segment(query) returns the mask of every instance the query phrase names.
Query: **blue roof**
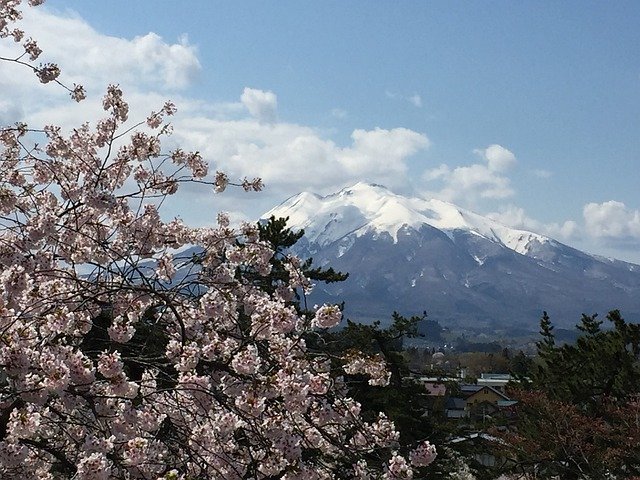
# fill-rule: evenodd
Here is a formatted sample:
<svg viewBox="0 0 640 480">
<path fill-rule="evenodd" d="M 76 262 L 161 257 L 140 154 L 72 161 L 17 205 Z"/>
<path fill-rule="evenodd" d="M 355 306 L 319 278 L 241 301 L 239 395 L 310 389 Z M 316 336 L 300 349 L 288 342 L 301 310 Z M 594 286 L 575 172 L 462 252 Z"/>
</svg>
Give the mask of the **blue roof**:
<svg viewBox="0 0 640 480">
<path fill-rule="evenodd" d="M 484 388 L 484 385 L 468 384 L 461 384 L 460 387 L 461 391 L 467 393 L 474 393 Z"/>
<path fill-rule="evenodd" d="M 508 396 L 491 386 L 487 385 L 464 384 L 460 385 L 461 392 L 467 396 L 469 396 L 485 388 L 490 390 L 505 400 L 510 400 Z"/>
<path fill-rule="evenodd" d="M 464 399 L 456 397 L 450 397 L 449 399 L 448 397 L 445 407 L 447 409 L 456 409 L 461 410 L 465 409 L 466 403 Z"/>
</svg>

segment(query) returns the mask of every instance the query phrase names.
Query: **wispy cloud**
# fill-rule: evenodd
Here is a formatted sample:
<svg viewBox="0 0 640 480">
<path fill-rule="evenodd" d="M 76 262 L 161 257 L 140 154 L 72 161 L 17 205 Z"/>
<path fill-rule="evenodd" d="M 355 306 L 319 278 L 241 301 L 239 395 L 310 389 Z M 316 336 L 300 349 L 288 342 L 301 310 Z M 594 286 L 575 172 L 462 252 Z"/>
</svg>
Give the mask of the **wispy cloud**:
<svg viewBox="0 0 640 480">
<path fill-rule="evenodd" d="M 342 119 L 346 118 L 348 115 L 347 111 L 343 109 L 339 108 L 333 108 L 331 111 L 331 115 L 335 118 Z"/>
<path fill-rule="evenodd" d="M 399 100 L 407 102 L 417 108 L 421 108 L 423 105 L 422 99 L 420 95 L 416 93 L 412 95 L 405 95 L 395 92 L 387 90 L 384 94 L 389 98 L 395 100 Z"/>
<path fill-rule="evenodd" d="M 535 177 L 543 179 L 547 179 L 552 177 L 554 173 L 550 171 L 545 169 L 535 169 L 530 172 L 535 176 Z"/>
<path fill-rule="evenodd" d="M 422 103 L 422 99 L 420 95 L 416 94 L 413 95 L 407 98 L 408 101 L 418 108 L 421 108 L 423 104 Z"/>
</svg>

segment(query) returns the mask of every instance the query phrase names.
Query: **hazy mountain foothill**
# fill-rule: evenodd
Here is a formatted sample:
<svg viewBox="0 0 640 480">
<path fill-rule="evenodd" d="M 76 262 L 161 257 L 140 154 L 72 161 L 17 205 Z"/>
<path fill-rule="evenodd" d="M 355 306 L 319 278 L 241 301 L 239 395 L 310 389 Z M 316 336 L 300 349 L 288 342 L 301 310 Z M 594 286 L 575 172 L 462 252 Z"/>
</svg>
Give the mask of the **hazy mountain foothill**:
<svg viewBox="0 0 640 480">
<path fill-rule="evenodd" d="M 295 195 L 263 215 L 264 219 L 271 217 L 288 217 L 288 227 L 295 231 L 304 228 L 305 234 L 292 248 L 302 258 L 312 257 L 315 265 L 328 266 L 351 274 L 346 281 L 335 284 L 318 284 L 311 297 L 312 302 L 345 301 L 345 316 L 363 322 L 388 319 L 390 312 L 397 310 L 406 316 L 426 311 L 431 319 L 446 327 L 485 332 L 501 332 L 508 336 L 516 333 L 537 332 L 542 311 L 546 309 L 558 327 L 572 328 L 583 313 L 604 315 L 613 308 L 619 308 L 630 321 L 640 320 L 640 266 L 633 264 L 588 254 L 537 233 L 513 229 L 449 203 L 401 196 L 380 185 L 359 183 L 323 197 L 306 192 Z"/>
</svg>

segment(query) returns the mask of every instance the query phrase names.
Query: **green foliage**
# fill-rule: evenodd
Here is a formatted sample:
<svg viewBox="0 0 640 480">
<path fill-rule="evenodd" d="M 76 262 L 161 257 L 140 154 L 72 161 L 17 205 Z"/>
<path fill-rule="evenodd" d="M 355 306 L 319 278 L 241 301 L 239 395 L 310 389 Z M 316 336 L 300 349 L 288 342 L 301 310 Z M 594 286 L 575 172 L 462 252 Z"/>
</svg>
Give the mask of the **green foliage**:
<svg viewBox="0 0 640 480">
<path fill-rule="evenodd" d="M 607 320 L 612 323 L 613 329 L 603 330 L 601 326 L 603 322 L 598 320 L 596 315 L 583 315 L 581 322 L 577 327 L 583 333 L 574 344 L 556 345 L 551 324 L 546 312 L 541 321 L 542 340 L 537 343 L 540 362 L 531 374 L 532 388 L 547 392 L 554 399 L 580 405 L 586 409 L 597 410 L 604 399 L 619 401 L 623 401 L 640 391 L 640 366 L 638 362 L 638 354 L 640 350 L 640 325 L 626 323 L 617 309 L 608 313 Z"/>
<path fill-rule="evenodd" d="M 385 328 L 381 328 L 381 322 L 377 321 L 369 325 L 357 323 L 347 320 L 347 324 L 343 329 L 333 332 L 324 332 L 320 341 L 315 344 L 327 352 L 338 353 L 350 350 L 356 350 L 370 355 L 381 354 L 385 359 L 391 372 L 390 384 L 396 387 L 402 386 L 402 379 L 408 375 L 409 371 L 406 360 L 402 354 L 403 338 L 418 336 L 417 325 L 424 317 L 420 316 L 414 316 L 407 318 L 394 311 L 391 325 Z"/>
<path fill-rule="evenodd" d="M 516 378 L 521 379 L 527 377 L 530 373 L 533 366 L 533 360 L 526 355 L 523 351 L 518 351 L 510 360 L 509 366 L 509 370 L 512 376 Z"/>
<path fill-rule="evenodd" d="M 283 260 L 288 250 L 300 240 L 304 234 L 304 229 L 295 232 L 286 226 L 288 218 L 276 218 L 272 216 L 268 221 L 258 223 L 259 239 L 268 243 L 275 253 L 271 261 L 272 269 L 269 275 L 264 276 L 254 275 L 253 281 L 266 291 L 272 294 L 279 285 L 287 283 L 290 277 L 290 272 L 285 268 Z M 348 279 L 348 273 L 337 272 L 332 268 L 313 267 L 313 257 L 304 260 L 300 267 L 301 272 L 310 280 L 328 283 L 340 282 Z M 304 292 L 296 291 L 294 305 L 299 313 L 310 314 Z"/>
<path fill-rule="evenodd" d="M 554 327 L 551 323 L 550 317 L 548 315 L 546 311 L 544 311 L 540 323 L 540 334 L 543 338 L 539 341 L 536 344 L 538 351 L 538 355 L 543 358 L 548 354 L 553 353 L 555 346 L 555 340 L 553 332 Z"/>
<path fill-rule="evenodd" d="M 577 328 L 582 334 L 574 344 L 556 344 L 551 320 L 545 312 L 541 320 L 541 340 L 537 343 L 538 353 L 537 364 L 529 368 L 522 378 L 524 390 L 510 392 L 518 401 L 516 427 L 500 435 L 502 439 L 498 449 L 514 462 L 508 465 L 511 471 L 535 471 L 538 478 L 588 479 L 605 478 L 629 478 L 640 473 L 640 427 L 637 420 L 640 416 L 640 404 L 637 399 L 640 392 L 640 325 L 625 322 L 618 310 L 613 310 L 606 316 L 611 328 L 605 329 L 595 315 L 583 315 Z"/>
</svg>

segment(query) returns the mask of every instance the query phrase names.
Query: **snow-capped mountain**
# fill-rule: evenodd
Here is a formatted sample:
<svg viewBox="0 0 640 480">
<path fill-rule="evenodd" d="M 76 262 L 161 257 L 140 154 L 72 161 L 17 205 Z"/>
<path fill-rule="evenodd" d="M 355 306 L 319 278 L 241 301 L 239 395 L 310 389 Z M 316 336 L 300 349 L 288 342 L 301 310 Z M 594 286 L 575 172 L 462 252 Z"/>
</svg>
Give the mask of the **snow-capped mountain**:
<svg viewBox="0 0 640 480">
<path fill-rule="evenodd" d="M 394 309 L 408 315 L 427 311 L 432 319 L 451 324 L 489 329 L 516 326 L 535 331 L 542 311 L 547 309 L 556 323 L 567 326 L 578 323 L 581 313 L 602 313 L 618 307 L 629 320 L 640 320 L 640 266 L 588 255 L 550 238 L 532 232 L 510 228 L 495 221 L 449 203 L 433 199 L 410 198 L 395 194 L 381 185 L 359 183 L 324 197 L 306 192 L 295 195 L 262 216 L 289 217 L 288 225 L 295 230 L 304 229 L 306 234 L 294 250 L 303 257 L 312 256 L 317 265 L 331 266 L 351 274 L 346 282 L 329 286 L 319 285 L 315 293 L 317 300 L 345 300 L 349 317 L 364 320 L 376 319 L 385 320 Z"/>
<path fill-rule="evenodd" d="M 312 193 L 304 192 L 294 196 L 265 214 L 262 218 L 272 216 L 289 216 L 289 226 L 297 228 L 303 228 L 308 241 L 323 247 L 352 234 L 358 237 L 370 232 L 389 235 L 396 241 L 400 229 L 409 227 L 417 230 L 423 225 L 428 225 L 445 232 L 452 232 L 456 230 L 466 230 L 503 245 L 521 254 L 526 254 L 532 242 L 545 243 L 553 240 L 534 233 L 510 228 L 492 220 L 446 202 L 434 199 L 409 198 L 395 194 L 382 185 L 361 182 L 335 193 L 324 197 Z"/>
</svg>

